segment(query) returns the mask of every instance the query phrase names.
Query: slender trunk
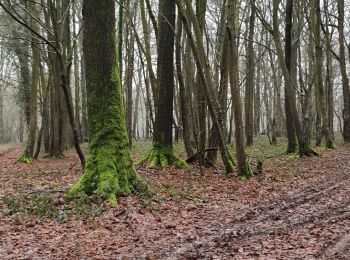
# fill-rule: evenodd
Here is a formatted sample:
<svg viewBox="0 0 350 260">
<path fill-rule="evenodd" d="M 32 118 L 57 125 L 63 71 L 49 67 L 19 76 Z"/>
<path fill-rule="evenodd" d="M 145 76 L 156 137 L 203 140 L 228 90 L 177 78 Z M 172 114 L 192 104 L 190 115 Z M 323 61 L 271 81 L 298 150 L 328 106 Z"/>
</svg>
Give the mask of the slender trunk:
<svg viewBox="0 0 350 260">
<path fill-rule="evenodd" d="M 132 111 L 133 107 L 133 83 L 132 85 L 134 70 L 134 33 L 129 31 L 130 35 L 127 57 L 127 62 L 126 77 L 125 81 L 126 89 L 126 123 L 129 141 L 129 145 L 131 148 L 132 144 L 132 119 L 133 115 Z"/>
<path fill-rule="evenodd" d="M 183 136 L 186 153 L 188 157 L 192 157 L 194 154 L 191 137 L 192 137 L 191 129 L 191 125 L 190 100 L 189 92 L 185 85 L 184 80 L 182 68 L 181 52 L 182 24 L 181 19 L 182 18 L 178 17 L 177 22 L 176 46 L 176 69 L 179 86 L 180 98 L 181 118 L 183 130 Z"/>
<path fill-rule="evenodd" d="M 205 94 L 208 104 L 210 115 L 213 122 L 218 129 L 219 141 L 219 147 L 222 159 L 226 169 L 226 173 L 232 172 L 233 168 L 233 162 L 229 152 L 226 146 L 226 139 L 224 130 L 223 119 L 223 113 L 220 109 L 214 86 L 214 84 L 209 65 L 209 62 L 205 54 L 201 30 L 197 19 L 192 8 L 191 3 L 187 0 L 176 0 L 176 2 L 188 39 L 190 45 L 192 50 L 200 77 L 203 84 L 202 87 L 204 88 Z M 193 24 L 195 33 L 195 40 L 194 40 L 189 23 L 185 10 L 185 2 L 188 11 L 189 17 Z"/>
<path fill-rule="evenodd" d="M 228 55 L 227 57 L 228 49 L 228 38 L 227 33 L 225 33 L 223 47 L 221 52 L 220 73 L 219 94 L 219 98 L 220 108 L 224 115 L 223 118 L 223 125 L 227 126 L 226 125 L 226 116 L 228 88 Z M 213 124 L 210 134 L 209 149 L 214 149 L 207 153 L 207 159 L 210 163 L 214 164 L 216 160 L 217 154 L 217 148 L 219 140 L 218 139 L 218 131 L 217 127 Z"/>
<path fill-rule="evenodd" d="M 81 91 L 80 85 L 79 70 L 79 64 L 78 45 L 74 43 L 73 50 L 74 54 L 73 58 L 74 76 L 74 84 L 75 110 L 74 112 L 75 116 L 76 126 L 78 130 L 79 136 L 79 140 L 81 143 L 82 139 L 81 122 L 80 116 L 81 110 L 81 97 L 80 99 Z M 73 7 L 73 24 L 75 25 L 75 10 Z M 73 35 L 75 39 L 77 35 L 74 25 L 73 27 Z"/>
<path fill-rule="evenodd" d="M 4 121 L 4 90 L 2 85 L 0 83 L 0 143 L 3 143 L 5 140 Z"/>
<path fill-rule="evenodd" d="M 142 75 L 141 68 L 139 68 L 138 71 L 138 79 L 139 81 L 136 85 L 136 93 L 135 106 L 133 114 L 132 132 L 132 137 L 136 139 L 138 139 L 137 132 L 138 127 L 137 127 L 139 115 L 139 105 L 141 93 L 142 81 Z"/>
<path fill-rule="evenodd" d="M 339 41 L 339 57 L 340 69 L 342 78 L 343 94 L 344 103 L 343 116 L 344 123 L 343 132 L 344 142 L 350 142 L 350 100 L 349 79 L 347 75 L 346 60 L 345 52 L 344 23 L 344 0 L 338 0 L 338 19 Z"/>
<path fill-rule="evenodd" d="M 144 0 L 140 0 L 140 9 L 141 19 L 144 37 L 145 50 L 146 64 L 147 66 L 151 89 L 154 97 L 154 103 L 155 111 L 157 108 L 157 93 L 158 95 L 157 86 L 157 81 L 156 77 L 154 73 L 151 55 L 151 49 L 149 37 L 149 32 L 148 25 L 146 20 L 145 11 Z"/>
<path fill-rule="evenodd" d="M 28 137 L 25 150 L 23 154 L 18 160 L 25 163 L 31 163 L 34 158 L 34 151 L 35 141 L 37 129 L 37 98 L 39 79 L 40 54 L 40 50 L 38 45 L 36 43 L 32 42 L 31 46 L 32 50 L 32 72 L 30 94 L 30 122 L 28 132 Z M 31 27 L 36 31 L 38 30 L 38 26 L 35 20 L 31 18 Z M 34 4 L 30 3 L 30 9 L 34 15 L 37 15 L 37 10 Z"/>
<path fill-rule="evenodd" d="M 255 9 L 254 0 L 251 8 L 251 12 L 249 20 L 249 28 L 247 48 L 246 71 L 246 75 L 245 98 L 245 129 L 246 145 L 249 146 L 253 145 L 254 125 L 254 75 L 255 71 L 254 66 L 254 51 L 253 42 L 254 36 L 255 18 L 255 14 L 256 10 Z"/>
<path fill-rule="evenodd" d="M 229 73 L 231 88 L 231 93 L 234 111 L 235 130 L 236 150 L 236 154 L 238 171 L 239 175 L 242 179 L 249 178 L 253 174 L 248 163 L 246 155 L 244 148 L 244 137 L 243 128 L 242 109 L 240 95 L 239 83 L 238 62 L 238 47 L 236 41 L 235 36 L 237 32 L 235 23 L 237 15 L 236 4 L 237 4 L 236 0 L 228 0 L 228 5 L 227 30 L 229 41 L 228 55 L 229 57 Z"/>
<path fill-rule="evenodd" d="M 293 110 L 293 103 L 295 103 L 295 95 L 293 90 L 291 74 L 292 62 L 292 42 L 293 20 L 293 0 L 287 0 L 286 7 L 286 16 L 285 39 L 285 63 L 287 71 L 284 72 L 284 75 L 288 73 L 288 77 L 284 76 L 285 84 L 285 104 L 286 122 L 287 130 L 288 144 L 287 153 L 294 153 L 296 150 L 297 142 L 296 138 L 297 132 L 297 127 L 294 122 L 293 118 L 297 117 Z M 274 24 L 274 28 L 275 40 L 278 33 L 278 39 L 279 37 L 278 26 L 276 21 Z M 275 14 L 276 20 L 277 18 L 277 9 Z M 281 44 L 276 44 L 276 39 L 275 42 L 276 47 Z M 278 5 L 274 8 L 278 9 Z M 280 2 L 279 0 L 274 2 Z"/>
<path fill-rule="evenodd" d="M 195 95 L 197 103 L 196 109 L 197 107 L 198 133 L 198 152 L 197 150 L 199 165 L 205 165 L 205 154 L 207 137 L 206 110 L 206 102 L 204 90 L 200 85 L 204 85 L 201 81 L 199 73 L 197 71 L 196 84 L 196 95 Z M 205 0 L 196 0 L 196 14 L 200 30 L 202 36 L 203 38 L 205 23 L 205 16 L 207 1 Z"/>
<path fill-rule="evenodd" d="M 326 105 L 326 93 L 325 88 L 323 82 L 323 75 L 322 77 L 323 72 L 322 68 L 323 64 L 322 60 L 323 56 L 323 53 L 320 36 L 321 26 L 321 19 L 320 0 L 313 0 L 313 7 L 315 14 L 314 26 L 315 44 L 316 63 L 315 66 L 315 86 L 318 90 L 319 100 L 319 105 L 317 111 L 321 110 L 322 120 L 322 134 L 325 138 L 325 145 L 327 149 L 332 149 L 334 148 L 330 131 L 329 132 L 328 115 Z"/>
<path fill-rule="evenodd" d="M 172 0 L 159 1 L 159 11 L 162 15 L 158 17 L 159 32 L 158 41 L 158 49 L 157 72 L 158 81 L 156 101 L 157 106 L 155 108 L 155 120 L 153 140 L 153 147 L 148 156 L 143 160 L 147 160 L 152 168 L 159 166 L 164 167 L 169 165 L 173 165 L 178 168 L 183 168 L 188 167 L 186 163 L 178 158 L 174 153 L 173 149 L 172 130 L 173 122 L 174 82 L 174 59 L 175 33 L 174 29 L 175 25 L 175 2 Z"/>
</svg>

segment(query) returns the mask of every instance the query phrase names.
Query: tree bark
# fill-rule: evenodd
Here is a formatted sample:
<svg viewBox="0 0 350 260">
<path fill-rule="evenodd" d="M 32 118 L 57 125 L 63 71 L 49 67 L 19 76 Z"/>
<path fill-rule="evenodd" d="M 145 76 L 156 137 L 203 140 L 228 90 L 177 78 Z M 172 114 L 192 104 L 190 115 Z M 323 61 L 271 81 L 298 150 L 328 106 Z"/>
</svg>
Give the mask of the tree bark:
<svg viewBox="0 0 350 260">
<path fill-rule="evenodd" d="M 175 2 L 172 0 L 159 1 L 159 10 L 160 14 L 158 18 L 159 33 L 158 40 L 158 47 L 157 76 L 158 80 L 157 91 L 157 95 L 154 97 L 156 106 L 155 107 L 155 121 L 153 139 L 153 147 L 148 155 L 145 159 L 150 163 L 150 167 L 154 168 L 158 166 L 165 167 L 169 165 L 173 165 L 178 168 L 183 168 L 187 167 L 187 164 L 176 156 L 173 151 L 172 129 L 173 123 L 173 110 L 174 88 L 174 44 L 175 34 L 174 30 L 175 26 Z"/>
<path fill-rule="evenodd" d="M 37 98 L 39 79 L 40 54 L 40 50 L 36 43 L 33 40 L 31 44 L 32 52 L 32 72 L 30 92 L 30 121 L 28 131 L 28 136 L 25 151 L 19 159 L 20 162 L 28 163 L 32 163 L 34 159 L 34 149 L 36 137 L 37 129 Z M 30 3 L 30 10 L 36 17 L 38 13 L 35 4 Z M 31 19 L 31 26 L 34 31 L 38 31 L 38 27 L 37 22 L 33 19 Z M 34 40 L 36 35 L 33 34 Z"/>
<path fill-rule="evenodd" d="M 197 150 L 198 160 L 200 165 L 205 166 L 206 162 L 205 159 L 205 155 L 207 136 L 206 103 L 205 95 L 203 87 L 201 86 L 203 83 L 200 78 L 199 73 L 197 73 L 195 89 L 197 94 L 195 96 L 197 104 L 196 109 L 197 109 L 198 131 L 198 152 Z M 201 33 L 203 36 L 205 24 L 205 14 L 206 10 L 207 0 L 196 0 L 196 14 Z"/>
<path fill-rule="evenodd" d="M 96 194 L 99 199 L 108 201 L 113 207 L 117 202 L 116 196 L 146 189 L 146 185 L 138 176 L 133 166 L 128 147 L 128 139 L 126 129 L 121 87 L 121 82 L 119 76 L 118 63 L 116 51 L 115 26 L 115 1 L 111 0 L 102 1 L 88 0 L 83 1 L 84 35 L 84 39 L 83 50 L 85 55 L 86 78 L 88 89 L 88 110 L 90 121 L 90 137 L 89 148 L 90 154 L 84 174 L 70 192 L 70 197 L 82 193 L 90 195 Z"/>
<path fill-rule="evenodd" d="M 219 148 L 224 165 L 227 173 L 232 172 L 233 170 L 234 163 L 230 154 L 226 146 L 226 139 L 223 122 L 223 113 L 220 109 L 217 96 L 215 91 L 213 79 L 209 65 L 209 62 L 205 54 L 201 30 L 198 21 L 192 8 L 191 3 L 187 0 L 176 0 L 176 2 L 188 39 L 190 45 L 194 56 L 199 75 L 200 75 L 201 79 L 205 93 L 211 118 L 213 122 L 218 129 L 219 143 Z M 195 40 L 194 40 L 191 29 L 188 19 L 192 21 L 194 29 Z M 185 6 L 187 7 L 189 18 L 187 18 L 185 10 Z"/>
<path fill-rule="evenodd" d="M 194 152 L 192 146 L 193 141 L 192 140 L 191 123 L 190 98 L 189 92 L 185 85 L 183 74 L 182 65 L 181 52 L 182 24 L 181 19 L 182 18 L 178 17 L 177 22 L 176 45 L 176 68 L 177 76 L 179 84 L 180 100 L 181 118 L 183 130 L 183 136 L 186 153 L 189 158 L 193 156 Z"/>
<path fill-rule="evenodd" d="M 325 88 L 323 82 L 323 72 L 322 68 L 323 64 L 323 52 L 320 35 L 321 29 L 321 19 L 320 0 L 313 0 L 313 11 L 315 12 L 314 21 L 315 48 L 316 59 L 315 64 L 315 86 L 318 90 L 319 100 L 320 106 L 317 106 L 317 111 L 321 111 L 322 119 L 322 137 L 324 134 L 325 140 L 325 145 L 327 149 L 334 149 L 331 134 L 329 129 L 328 114 L 326 106 L 326 93 Z"/>
<path fill-rule="evenodd" d="M 344 125 L 343 132 L 344 142 L 350 142 L 350 100 L 349 79 L 347 75 L 346 60 L 345 52 L 344 23 L 344 0 L 338 0 L 338 19 L 339 41 L 339 57 L 340 69 L 342 78 L 343 94 L 344 104 L 343 115 Z"/>
<path fill-rule="evenodd" d="M 253 4 L 251 6 L 251 12 L 249 20 L 249 28 L 247 48 L 246 55 L 247 55 L 246 62 L 246 74 L 245 97 L 245 129 L 246 145 L 249 146 L 253 145 L 254 127 L 254 76 L 255 72 L 254 65 L 254 51 L 253 42 L 254 38 L 255 16 L 255 11 L 256 13 L 255 7 L 254 0 L 252 0 Z"/>
<path fill-rule="evenodd" d="M 237 3 L 236 0 L 228 0 L 228 5 L 227 30 L 229 41 L 228 55 L 229 57 L 229 73 L 231 88 L 231 94 L 233 101 L 235 128 L 236 152 L 237 164 L 238 172 L 241 179 L 245 179 L 251 177 L 253 173 L 249 165 L 244 148 L 243 124 L 242 115 L 242 108 L 240 96 L 239 82 L 238 63 L 238 50 L 235 36 L 237 32 L 236 29 L 236 22 L 237 12 L 236 7 Z"/>
</svg>

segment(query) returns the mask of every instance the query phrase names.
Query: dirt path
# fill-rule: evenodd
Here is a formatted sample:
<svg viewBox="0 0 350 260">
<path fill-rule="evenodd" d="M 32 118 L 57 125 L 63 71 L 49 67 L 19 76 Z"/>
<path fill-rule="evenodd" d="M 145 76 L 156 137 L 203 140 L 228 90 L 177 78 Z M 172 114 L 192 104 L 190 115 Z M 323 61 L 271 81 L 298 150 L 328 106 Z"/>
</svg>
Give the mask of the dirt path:
<svg viewBox="0 0 350 260">
<path fill-rule="evenodd" d="M 57 220 L 51 219 L 38 220 L 32 216 L 20 213 L 10 216 L 6 206 L 1 202 L 5 196 L 22 196 L 30 191 L 54 189 L 52 187 L 69 187 L 78 179 L 80 171 L 76 156 L 72 153 L 64 160 L 41 159 L 33 165 L 25 165 L 17 163 L 14 158 L 20 153 L 20 149 L 10 150 L 0 158 L 0 215 L 2 222 L 0 229 L 0 259 L 9 259 L 18 257 L 43 259 L 49 256 L 53 258 L 87 259 L 98 255 L 97 259 L 350 259 L 350 145 L 333 151 L 322 151 L 322 157 L 300 159 L 284 156 L 265 163 L 264 174 L 246 182 L 240 182 L 235 178 L 208 171 L 203 174 L 195 167 L 189 170 L 178 171 L 171 169 L 160 171 L 140 169 L 138 174 L 147 179 L 158 195 L 152 199 L 140 197 L 121 197 L 118 208 L 108 209 L 102 216 L 90 218 L 80 217 L 59 224 Z M 60 201 L 62 194 L 54 198 Z"/>
</svg>

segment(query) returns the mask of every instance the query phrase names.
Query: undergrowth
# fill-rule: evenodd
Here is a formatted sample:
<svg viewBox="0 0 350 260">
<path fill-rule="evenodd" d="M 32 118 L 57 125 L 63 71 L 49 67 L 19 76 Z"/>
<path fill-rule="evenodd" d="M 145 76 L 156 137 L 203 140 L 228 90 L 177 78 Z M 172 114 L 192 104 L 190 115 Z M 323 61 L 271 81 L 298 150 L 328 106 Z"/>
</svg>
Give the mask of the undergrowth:
<svg viewBox="0 0 350 260">
<path fill-rule="evenodd" d="M 104 204 L 99 204 L 94 202 L 93 199 L 87 196 L 82 196 L 78 199 L 69 201 L 62 197 L 54 196 L 48 193 L 19 196 L 7 196 L 3 198 L 3 202 L 6 207 L 5 212 L 6 215 L 20 217 L 26 215 L 34 216 L 40 221 L 54 219 L 59 223 L 63 223 L 75 218 L 83 217 L 84 218 L 89 218 L 101 216 L 104 211 Z"/>
</svg>

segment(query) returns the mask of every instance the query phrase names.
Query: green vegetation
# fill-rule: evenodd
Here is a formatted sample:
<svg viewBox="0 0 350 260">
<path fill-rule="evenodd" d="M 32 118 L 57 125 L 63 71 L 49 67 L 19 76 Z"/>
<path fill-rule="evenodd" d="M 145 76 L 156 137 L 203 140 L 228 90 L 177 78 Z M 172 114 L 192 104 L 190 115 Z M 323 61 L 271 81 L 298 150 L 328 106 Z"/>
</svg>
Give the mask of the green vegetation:
<svg viewBox="0 0 350 260">
<path fill-rule="evenodd" d="M 20 220 L 22 215 L 30 215 L 36 217 L 40 221 L 53 219 L 60 223 L 66 222 L 70 219 L 80 217 L 87 218 L 100 216 L 103 212 L 104 204 L 95 204 L 92 199 L 86 196 L 82 196 L 77 200 L 72 201 L 66 200 L 62 197 L 53 196 L 51 193 L 44 193 L 43 194 L 27 195 L 18 197 L 10 196 L 3 197 L 3 202 L 6 207 L 6 215 L 15 216 Z"/>
</svg>

